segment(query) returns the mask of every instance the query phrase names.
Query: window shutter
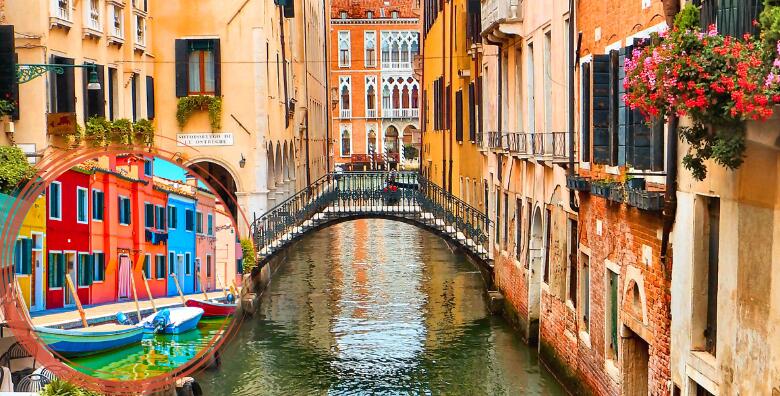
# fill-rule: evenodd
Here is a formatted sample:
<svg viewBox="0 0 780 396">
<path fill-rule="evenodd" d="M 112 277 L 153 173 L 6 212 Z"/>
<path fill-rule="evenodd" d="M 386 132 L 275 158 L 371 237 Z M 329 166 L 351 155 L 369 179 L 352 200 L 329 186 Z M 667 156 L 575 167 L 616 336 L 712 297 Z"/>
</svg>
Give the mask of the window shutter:
<svg viewBox="0 0 780 396">
<path fill-rule="evenodd" d="M 124 208 L 123 203 L 121 197 L 119 197 L 117 198 L 118 218 L 120 223 L 123 223 L 124 218 L 123 215 Z"/>
<path fill-rule="evenodd" d="M 8 100 L 14 103 L 15 108 L 12 115 L 13 120 L 19 120 L 19 98 L 18 83 L 16 77 L 16 65 L 17 57 L 15 53 L 14 25 L 0 25 L 0 99 Z"/>
<path fill-rule="evenodd" d="M 22 274 L 32 274 L 32 257 L 33 239 L 23 239 L 22 252 L 23 252 L 22 269 Z"/>
<path fill-rule="evenodd" d="M 475 91 L 475 87 L 473 82 L 469 84 L 468 101 L 469 99 L 469 140 L 472 142 L 476 142 L 476 114 Z"/>
<path fill-rule="evenodd" d="M 146 97 L 147 115 L 147 119 L 152 120 L 155 118 L 155 107 L 154 84 L 154 78 L 151 76 L 146 76 Z"/>
<path fill-rule="evenodd" d="M 631 140 L 632 136 L 629 132 L 632 122 L 632 111 L 629 105 L 628 107 L 623 99 L 625 93 L 625 89 L 623 85 L 625 78 L 625 72 L 624 67 L 626 58 L 630 58 L 634 47 L 629 45 L 621 49 L 618 56 L 617 70 L 618 76 L 616 90 L 616 98 L 618 105 L 618 121 L 617 150 L 617 165 L 622 165 L 631 164 L 627 151 L 627 146 L 631 146 Z"/>
<path fill-rule="evenodd" d="M 62 253 L 58 254 L 57 265 L 57 287 L 64 287 L 65 279 L 65 267 L 64 256 Z"/>
<path fill-rule="evenodd" d="M 459 143 L 463 141 L 463 116 L 462 118 L 463 110 L 463 94 L 462 90 L 456 91 L 456 121 L 455 119 L 456 127 L 456 139 Z"/>
<path fill-rule="evenodd" d="M 22 240 L 16 240 L 14 246 L 14 253 L 13 257 L 14 263 L 14 273 L 21 273 L 21 269 L 22 265 L 21 264 L 23 259 L 22 246 L 23 245 Z"/>
<path fill-rule="evenodd" d="M 86 285 L 92 285 L 94 282 L 94 258 L 92 255 L 88 255 L 87 257 L 86 255 Z"/>
<path fill-rule="evenodd" d="M 581 129 L 581 160 L 584 162 L 590 162 L 590 152 L 591 116 L 591 107 L 593 98 L 591 96 L 591 66 L 590 61 L 586 63 L 582 64 L 581 73 L 582 84 L 581 99 Z"/>
<path fill-rule="evenodd" d="M 75 100 L 75 71 L 73 67 L 64 68 L 64 72 L 62 75 L 58 75 L 51 71 L 55 84 L 52 84 L 55 94 L 55 101 L 56 107 L 55 112 L 66 112 L 71 113 L 76 111 Z M 74 65 L 74 59 L 55 57 L 56 63 L 66 65 Z"/>
<path fill-rule="evenodd" d="M 48 275 L 47 279 L 49 288 L 56 287 L 55 278 L 56 273 L 55 272 L 56 262 L 56 258 L 57 254 L 50 252 L 48 262 L 49 269 L 48 267 Z"/>
<path fill-rule="evenodd" d="M 609 128 L 610 124 L 609 120 L 610 112 L 610 72 L 610 64 L 608 55 L 594 55 L 592 65 L 592 137 L 592 146 L 593 162 L 597 164 L 608 164 L 610 160 L 609 142 L 610 142 Z"/>
<path fill-rule="evenodd" d="M 214 67 L 215 89 L 215 96 L 221 96 L 221 48 L 219 39 L 213 39 L 212 42 L 213 51 L 214 59 Z M 292 0 L 289 1 L 292 2 Z"/>
<path fill-rule="evenodd" d="M 446 88 L 446 92 L 445 97 L 446 102 L 445 106 L 446 112 L 446 119 L 445 121 L 446 129 L 451 130 L 452 128 L 452 87 L 448 84 Z"/>
<path fill-rule="evenodd" d="M 188 40 L 182 39 L 177 39 L 175 42 L 175 63 L 176 97 L 184 97 L 188 96 Z"/>
<path fill-rule="evenodd" d="M 619 87 L 620 79 L 619 74 L 620 70 L 619 63 L 619 53 L 616 49 L 609 52 L 609 99 L 610 103 L 609 120 L 609 165 L 615 166 L 619 165 L 619 158 L 620 132 L 619 123 L 620 103 L 621 101 Z"/>
</svg>

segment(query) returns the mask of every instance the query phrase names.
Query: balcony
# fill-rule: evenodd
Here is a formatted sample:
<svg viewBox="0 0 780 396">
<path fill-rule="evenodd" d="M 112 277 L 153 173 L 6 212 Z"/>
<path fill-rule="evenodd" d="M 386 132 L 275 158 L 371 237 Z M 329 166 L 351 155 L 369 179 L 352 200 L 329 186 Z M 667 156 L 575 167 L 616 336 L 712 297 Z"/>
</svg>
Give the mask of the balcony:
<svg viewBox="0 0 780 396">
<path fill-rule="evenodd" d="M 340 111 L 339 118 L 342 119 L 351 119 L 352 117 L 352 113 L 351 109 L 341 109 Z"/>
<path fill-rule="evenodd" d="M 381 66 L 383 70 L 398 70 L 407 71 L 412 70 L 412 62 L 408 61 L 402 62 L 383 61 Z"/>
<path fill-rule="evenodd" d="M 496 131 L 489 131 L 487 135 L 488 141 L 488 148 L 492 150 L 502 151 L 504 150 L 503 139 L 503 133 Z"/>
<path fill-rule="evenodd" d="M 548 161 L 555 163 L 563 163 L 568 161 L 568 132 L 539 132 L 531 134 L 531 140 L 532 144 L 531 151 L 533 155 L 537 160 Z"/>
<path fill-rule="evenodd" d="M 377 109 L 367 109 L 366 112 L 366 118 L 378 118 L 378 113 Z"/>
<path fill-rule="evenodd" d="M 521 24 L 523 20 L 523 0 L 483 0 L 481 10 L 481 19 L 482 35 L 493 41 L 503 41 L 512 38 L 512 36 L 520 36 L 521 32 Z"/>
<path fill-rule="evenodd" d="M 400 119 L 415 118 L 419 118 L 419 109 L 415 108 L 403 109 L 387 108 L 383 108 L 382 111 L 383 118 Z"/>
</svg>

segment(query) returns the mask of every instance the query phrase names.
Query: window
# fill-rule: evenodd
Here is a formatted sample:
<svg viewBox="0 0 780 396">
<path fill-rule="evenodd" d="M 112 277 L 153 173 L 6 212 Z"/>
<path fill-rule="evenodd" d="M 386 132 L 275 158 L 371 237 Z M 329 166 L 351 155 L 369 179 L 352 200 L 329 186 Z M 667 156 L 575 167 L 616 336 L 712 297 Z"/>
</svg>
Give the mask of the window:
<svg viewBox="0 0 780 396">
<path fill-rule="evenodd" d="M 693 298 L 692 327 L 692 349 L 697 350 L 703 350 L 716 357 L 718 321 L 718 309 L 720 225 L 720 201 L 719 197 L 696 196 L 694 212 L 694 218 L 696 234 L 694 240 L 693 279 Z"/>
<path fill-rule="evenodd" d="M 77 223 L 84 224 L 88 223 L 88 189 L 81 187 L 77 187 L 76 191 L 77 199 L 77 217 L 76 219 Z"/>
<path fill-rule="evenodd" d="M 154 207 L 150 202 L 149 204 L 148 202 L 144 204 L 145 210 L 145 227 L 148 228 L 154 228 L 155 224 L 155 218 Z"/>
<path fill-rule="evenodd" d="M 49 202 L 49 218 L 53 220 L 61 220 L 62 211 L 61 202 L 61 182 L 52 182 L 49 188 L 49 192 L 48 196 Z"/>
<path fill-rule="evenodd" d="M 144 16 L 136 14 L 134 17 L 135 19 L 135 43 L 137 46 L 144 47 L 146 46 L 146 21 Z"/>
<path fill-rule="evenodd" d="M 127 225 L 131 224 L 131 203 L 129 198 L 124 197 L 120 196 L 118 199 L 118 203 L 119 223 L 122 225 Z"/>
<path fill-rule="evenodd" d="M 414 56 L 419 53 L 419 32 L 409 30 L 407 31 L 381 31 L 381 59 L 383 68 L 392 69 L 411 69 L 412 65 L 411 62 Z"/>
<path fill-rule="evenodd" d="M 92 190 L 92 217 L 93 221 L 102 221 L 104 218 L 104 192 L 97 190 Z"/>
<path fill-rule="evenodd" d="M 339 15 L 341 20 L 348 19 L 348 12 L 346 11 L 340 11 Z"/>
<path fill-rule="evenodd" d="M 78 257 L 77 282 L 79 287 L 86 287 L 90 286 L 93 282 L 92 277 L 92 256 L 88 254 L 79 253 Z"/>
<path fill-rule="evenodd" d="M 155 95 L 154 90 L 154 78 L 151 76 L 146 76 L 146 104 L 147 114 L 146 118 L 149 120 L 153 120 L 155 117 L 155 108 L 154 104 L 155 100 L 154 99 Z M 151 177 L 151 171 L 150 174 Z"/>
<path fill-rule="evenodd" d="M 213 216 L 212 214 L 208 214 L 207 217 L 207 233 L 209 236 L 213 236 L 214 235 L 213 222 Z"/>
<path fill-rule="evenodd" d="M 551 47 L 551 32 L 549 31 L 545 33 L 544 58 L 544 95 L 545 117 L 545 132 L 552 132 L 553 128 L 552 126 L 553 118 L 552 92 Z"/>
<path fill-rule="evenodd" d="M 51 71 L 49 75 L 50 85 L 50 108 L 52 113 L 71 113 L 76 112 L 75 85 L 75 68 L 71 67 L 65 67 L 62 74 Z M 50 63 L 54 64 L 70 66 L 75 64 L 74 59 L 55 56 L 52 56 Z"/>
<path fill-rule="evenodd" d="M 14 248 L 14 255 L 15 273 L 21 275 L 28 275 L 32 274 L 32 263 L 33 241 L 32 239 L 25 238 L 21 238 L 16 241 Z"/>
<path fill-rule="evenodd" d="M 176 93 L 178 98 L 190 95 L 221 95 L 221 84 L 220 39 L 201 39 L 193 40 L 181 39 L 176 41 Z"/>
<path fill-rule="evenodd" d="M 81 77 L 82 75 L 83 105 L 85 119 L 89 119 L 93 117 L 105 117 L 105 89 L 104 66 L 91 63 L 87 63 L 93 68 L 82 69 Z M 89 90 L 89 75 L 93 72 L 97 74 L 97 79 L 101 89 L 93 90 Z"/>
<path fill-rule="evenodd" d="M 175 269 L 176 265 L 175 258 L 176 257 L 175 252 L 171 251 L 168 256 L 168 266 L 169 274 L 175 274 Z"/>
<path fill-rule="evenodd" d="M 582 303 L 580 312 L 581 324 L 580 328 L 586 333 L 590 333 L 590 268 L 589 263 L 590 257 L 585 254 L 581 254 L 580 258 L 582 263 L 581 270 L 580 285 L 581 301 Z"/>
<path fill-rule="evenodd" d="M 165 255 L 157 254 L 159 255 L 156 255 L 155 269 L 156 279 L 164 279 L 165 277 L 166 272 L 165 265 L 166 265 L 165 260 Z"/>
<path fill-rule="evenodd" d="M 376 76 L 368 76 L 365 78 L 366 90 L 366 116 L 369 118 L 376 118 L 378 114 L 377 111 L 377 105 Z"/>
<path fill-rule="evenodd" d="M 144 175 L 150 177 L 153 175 L 153 164 L 152 160 L 148 159 L 144 159 Z"/>
<path fill-rule="evenodd" d="M 137 73 L 134 73 L 130 79 L 131 91 L 131 111 L 132 121 L 135 122 L 138 120 L 138 113 L 139 107 L 138 103 L 139 99 L 139 78 Z"/>
<path fill-rule="evenodd" d="M 192 232 L 194 229 L 194 214 L 192 210 L 186 208 L 185 213 L 185 231 Z"/>
<path fill-rule="evenodd" d="M 346 77 L 340 77 L 340 102 L 341 118 L 351 118 L 351 77 Z"/>
<path fill-rule="evenodd" d="M 580 95 L 581 109 L 581 126 L 580 124 L 581 132 L 581 161 L 586 163 L 590 162 L 590 158 L 591 146 L 590 142 L 591 126 L 591 104 L 594 100 L 591 96 L 591 62 L 583 62 L 581 66 L 581 81 L 582 83 Z"/>
<path fill-rule="evenodd" d="M 143 274 L 145 279 L 151 279 L 151 264 L 152 258 L 151 254 L 146 254 L 144 257 L 143 270 Z"/>
<path fill-rule="evenodd" d="M 53 253 L 49 252 L 48 268 L 49 266 L 48 275 L 48 287 L 51 289 L 58 289 L 63 287 L 64 283 L 65 270 L 64 259 L 64 255 L 61 253 Z"/>
<path fill-rule="evenodd" d="M 392 11 L 391 14 L 391 18 L 394 19 L 398 19 L 400 15 L 399 11 Z"/>
<path fill-rule="evenodd" d="M 501 191 L 496 187 L 495 197 L 496 209 L 495 217 L 496 227 L 495 238 L 494 242 L 500 249 L 500 243 L 501 239 L 500 238 L 501 234 L 500 230 L 501 212 L 501 201 L 500 197 Z"/>
<path fill-rule="evenodd" d="M 349 157 L 351 154 L 351 132 L 347 126 L 342 126 L 341 137 L 341 148 L 340 152 L 342 157 Z"/>
<path fill-rule="evenodd" d="M 761 13 L 763 1 L 759 0 L 712 0 L 708 1 L 698 0 L 694 0 L 693 4 L 701 7 L 700 15 L 701 19 L 701 26 L 705 29 L 712 24 L 716 25 L 719 34 L 735 37 L 741 37 L 747 34 L 755 35 L 757 32 L 757 28 L 753 23 Z"/>
<path fill-rule="evenodd" d="M 191 253 L 187 252 L 186 254 L 185 252 L 185 275 L 190 275 L 192 274 L 191 261 Z"/>
<path fill-rule="evenodd" d="M 196 212 L 196 233 L 201 234 L 203 234 L 203 213 L 201 212 Z"/>
<path fill-rule="evenodd" d="M 92 29 L 96 31 L 103 31 L 100 22 L 100 7 L 99 0 L 89 0 L 89 6 L 86 11 L 87 11 L 87 20 L 88 28 Z"/>
<path fill-rule="evenodd" d="M 377 62 L 376 55 L 376 32 L 372 31 L 368 31 L 364 33 L 364 59 L 365 67 L 376 67 Z"/>
<path fill-rule="evenodd" d="M 526 82 L 528 95 L 527 96 L 527 103 L 528 109 L 525 113 L 528 119 L 528 131 L 532 133 L 536 132 L 535 113 L 535 92 L 535 62 L 534 47 L 533 43 L 530 43 L 527 48 L 526 64 L 527 62 L 526 71 Z"/>
<path fill-rule="evenodd" d="M 168 229 L 171 230 L 175 230 L 177 226 L 177 214 L 176 207 L 172 205 L 168 205 Z"/>
<path fill-rule="evenodd" d="M 568 262 L 568 292 L 567 297 L 574 307 L 576 307 L 577 301 L 577 286 L 578 256 L 579 245 L 578 244 L 578 224 L 576 219 L 568 219 L 568 241 L 567 246 L 569 247 Z"/>
<path fill-rule="evenodd" d="M 70 21 L 71 19 L 71 0 L 52 0 L 52 16 L 63 20 Z"/>
<path fill-rule="evenodd" d="M 350 67 L 351 63 L 351 54 L 350 35 L 350 31 L 340 31 L 338 34 L 339 61 L 339 67 L 343 68 Z"/>
<path fill-rule="evenodd" d="M 544 252 L 544 277 L 543 279 L 545 283 L 550 284 L 551 270 L 550 249 L 551 235 L 552 231 L 551 216 L 551 212 L 550 208 L 545 208 L 545 229 Z"/>
<path fill-rule="evenodd" d="M 93 252 L 92 256 L 93 266 L 93 282 L 101 282 L 105 280 L 105 254 L 102 252 Z"/>
<path fill-rule="evenodd" d="M 456 137 L 457 142 L 463 142 L 463 116 L 462 118 L 463 110 L 463 91 L 459 89 L 456 93 L 455 103 L 456 111 L 455 123 Z"/>
<path fill-rule="evenodd" d="M 164 207 L 160 205 L 156 205 L 155 208 L 155 227 L 159 230 L 165 230 L 166 226 L 165 221 L 165 207 Z"/>
<path fill-rule="evenodd" d="M 367 11 L 366 14 L 366 18 L 369 19 L 373 19 L 374 17 L 374 12 L 372 11 Z"/>
<path fill-rule="evenodd" d="M 606 321 L 607 334 L 608 338 L 606 344 L 606 355 L 607 359 L 616 361 L 618 356 L 618 309 L 619 305 L 618 300 L 618 274 L 610 270 L 607 270 L 608 286 L 606 301 L 608 305 Z"/>
<path fill-rule="evenodd" d="M 121 39 L 124 37 L 123 20 L 123 9 L 120 5 L 110 4 L 109 7 L 109 20 L 111 24 L 109 28 L 109 35 Z"/>
<path fill-rule="evenodd" d="M 209 255 L 207 255 L 206 258 L 206 267 L 207 277 L 211 277 L 212 275 L 212 257 Z"/>
</svg>

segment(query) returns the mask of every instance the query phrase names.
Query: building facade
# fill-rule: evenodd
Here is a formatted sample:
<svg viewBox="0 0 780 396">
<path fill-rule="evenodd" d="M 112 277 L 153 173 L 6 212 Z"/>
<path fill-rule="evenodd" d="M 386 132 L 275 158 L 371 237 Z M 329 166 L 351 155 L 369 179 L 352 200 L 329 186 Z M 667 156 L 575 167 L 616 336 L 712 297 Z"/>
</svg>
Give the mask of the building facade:
<svg viewBox="0 0 780 396">
<path fill-rule="evenodd" d="M 168 263 L 167 296 L 178 296 L 180 292 L 186 294 L 192 293 L 195 289 L 195 279 L 193 269 L 193 264 L 196 252 L 195 221 L 195 210 L 196 206 L 195 195 L 191 188 L 183 187 L 176 188 L 165 184 L 157 183 L 157 188 L 168 191 L 168 230 L 169 234 L 168 251 Z"/>
<path fill-rule="evenodd" d="M 215 207 L 216 203 L 215 196 L 209 192 L 195 186 L 197 203 L 196 212 L 196 254 L 195 261 L 196 291 L 208 291 L 216 289 L 215 272 L 216 248 L 216 236 L 214 231 L 215 217 Z M 194 178 L 192 183 L 197 183 Z"/>
<path fill-rule="evenodd" d="M 355 3 L 345 0 L 333 0 L 330 10 L 330 45 L 331 129 L 333 133 L 334 163 L 348 169 L 361 170 L 399 168 L 405 162 L 404 145 L 408 144 L 418 150 L 420 144 L 411 140 L 419 126 L 422 89 L 413 69 L 413 62 L 420 53 L 421 6 L 419 0 L 365 1 L 355 8 Z"/>
<path fill-rule="evenodd" d="M 45 308 L 46 279 L 45 275 L 46 259 L 46 221 L 47 217 L 46 204 L 46 197 L 42 193 L 33 203 L 23 220 L 18 237 L 14 245 L 14 262 L 16 278 L 26 305 L 32 311 L 37 311 Z M 14 197 L 0 195 L 1 201 L 9 206 Z"/>
</svg>

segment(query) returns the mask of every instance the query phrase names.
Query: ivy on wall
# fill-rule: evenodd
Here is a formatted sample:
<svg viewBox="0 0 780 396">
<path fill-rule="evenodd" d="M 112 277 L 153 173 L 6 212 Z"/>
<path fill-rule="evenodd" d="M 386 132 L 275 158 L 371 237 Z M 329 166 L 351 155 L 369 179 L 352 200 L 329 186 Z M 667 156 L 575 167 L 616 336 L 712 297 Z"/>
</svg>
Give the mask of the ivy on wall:
<svg viewBox="0 0 780 396">
<path fill-rule="evenodd" d="M 184 127 L 191 116 L 195 113 L 201 111 L 208 111 L 209 118 L 212 131 L 216 131 L 221 129 L 222 100 L 220 97 L 203 95 L 181 97 L 178 101 L 176 117 L 180 128 Z"/>
<path fill-rule="evenodd" d="M 35 175 L 35 171 L 28 161 L 24 152 L 16 146 L 0 146 L 0 192 L 10 194 L 20 185 L 29 180 Z"/>
</svg>

